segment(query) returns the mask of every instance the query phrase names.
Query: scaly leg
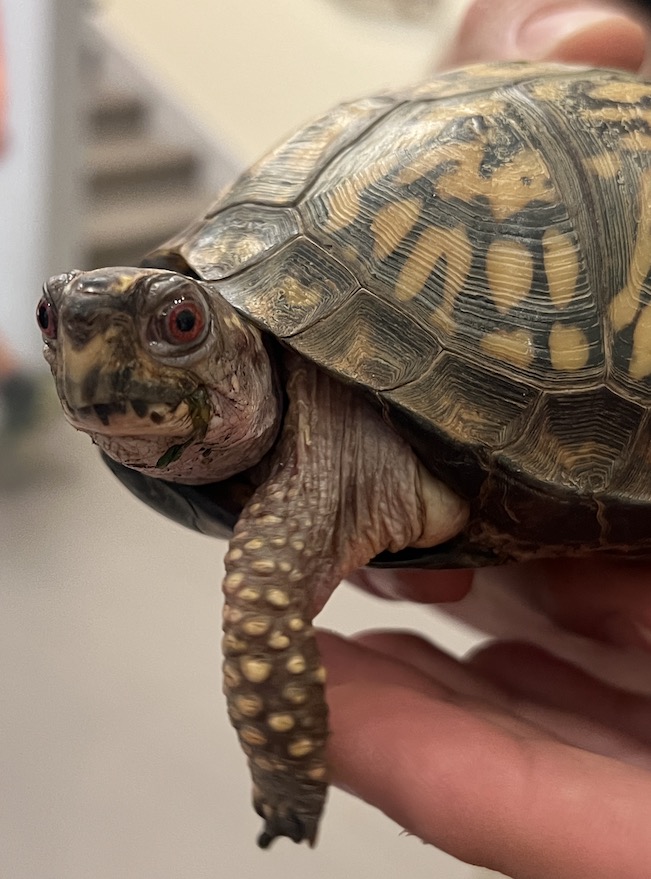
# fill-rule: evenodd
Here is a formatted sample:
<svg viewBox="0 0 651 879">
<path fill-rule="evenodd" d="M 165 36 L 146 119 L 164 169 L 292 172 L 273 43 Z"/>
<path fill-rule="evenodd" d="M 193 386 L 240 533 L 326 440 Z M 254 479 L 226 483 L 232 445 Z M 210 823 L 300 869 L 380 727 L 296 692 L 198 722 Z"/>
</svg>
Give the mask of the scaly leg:
<svg viewBox="0 0 651 879">
<path fill-rule="evenodd" d="M 466 517 L 465 505 L 429 476 L 408 447 L 355 391 L 341 386 L 310 365 L 289 354 L 288 407 L 281 438 L 273 456 L 270 476 L 251 498 L 236 527 L 226 558 L 224 629 L 224 686 L 231 718 L 249 762 L 254 784 L 254 805 L 266 822 L 258 844 L 266 848 L 277 835 L 314 843 L 327 789 L 327 771 L 324 753 L 327 734 L 327 709 L 324 693 L 325 673 L 319 661 L 312 621 L 340 580 L 384 549 L 397 550 L 409 545 L 432 545 L 458 532 Z"/>
</svg>

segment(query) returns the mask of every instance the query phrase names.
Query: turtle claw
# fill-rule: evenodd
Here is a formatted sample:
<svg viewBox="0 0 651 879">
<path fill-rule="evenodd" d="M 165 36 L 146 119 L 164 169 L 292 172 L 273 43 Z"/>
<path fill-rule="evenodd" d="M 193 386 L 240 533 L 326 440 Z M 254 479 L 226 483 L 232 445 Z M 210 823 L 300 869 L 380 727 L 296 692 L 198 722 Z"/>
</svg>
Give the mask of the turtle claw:
<svg viewBox="0 0 651 879">
<path fill-rule="evenodd" d="M 317 821 L 310 822 L 310 826 L 295 814 L 283 815 L 277 813 L 265 818 L 264 828 L 257 838 L 257 845 L 262 849 L 267 849 L 276 838 L 283 836 L 290 838 L 293 842 L 299 843 L 306 839 L 312 848 L 315 842 L 317 826 Z"/>
</svg>

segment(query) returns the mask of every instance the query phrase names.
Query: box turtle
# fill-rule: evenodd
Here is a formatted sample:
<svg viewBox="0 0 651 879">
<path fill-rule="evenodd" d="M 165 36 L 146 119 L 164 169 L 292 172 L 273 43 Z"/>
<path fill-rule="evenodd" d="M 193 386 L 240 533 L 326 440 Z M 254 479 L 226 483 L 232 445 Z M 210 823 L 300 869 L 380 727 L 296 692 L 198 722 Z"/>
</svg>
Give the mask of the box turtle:
<svg viewBox="0 0 651 879">
<path fill-rule="evenodd" d="M 346 103 L 302 129 L 239 178 L 202 219 L 153 253 L 137 268 L 118 267 L 59 275 L 48 282 L 36 314 L 67 420 L 90 435 L 127 487 L 163 513 L 205 533 L 232 534 L 225 560 L 224 681 L 230 715 L 252 770 L 255 807 L 263 818 L 262 847 L 279 835 L 313 843 L 327 787 L 325 684 L 311 621 L 340 580 L 361 565 L 440 567 L 498 564 L 541 556 L 610 553 L 636 557 L 651 555 L 651 86 L 624 73 L 546 65 L 486 65 L 450 72 L 411 90 Z"/>
</svg>

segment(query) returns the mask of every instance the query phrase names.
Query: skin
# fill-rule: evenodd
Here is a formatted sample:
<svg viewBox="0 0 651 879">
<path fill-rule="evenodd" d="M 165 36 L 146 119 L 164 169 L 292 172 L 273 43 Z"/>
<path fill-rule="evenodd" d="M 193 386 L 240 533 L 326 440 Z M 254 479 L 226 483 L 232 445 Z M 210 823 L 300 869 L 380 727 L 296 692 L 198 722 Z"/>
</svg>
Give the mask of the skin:
<svg viewBox="0 0 651 879">
<path fill-rule="evenodd" d="M 384 811 L 408 831 L 467 862 L 498 870 L 516 879 L 648 878 L 651 850 L 648 817 L 651 812 L 651 698 L 618 689 L 540 649 L 521 643 L 495 643 L 459 663 L 414 635 L 386 631 L 366 634 L 349 641 L 323 632 L 319 645 L 327 668 L 331 729 L 328 754 L 334 782 Z M 563 3 L 532 0 L 482 0 L 472 5 L 445 62 L 449 67 L 480 60 L 531 58 L 616 66 L 651 75 L 650 20 L 631 4 Z M 554 627 L 575 631 L 610 646 L 614 657 L 625 647 L 636 647 L 643 680 L 651 680 L 651 569 L 646 565 L 566 560 L 523 565 L 504 574 L 514 589 L 526 590 Z M 461 599 L 472 589 L 475 572 L 364 572 L 356 577 L 357 584 L 388 598 L 434 603 Z M 562 8 L 572 15 L 563 21 L 559 14 Z"/>
<path fill-rule="evenodd" d="M 457 534 L 467 520 L 467 504 L 431 476 L 409 446 L 353 388 L 345 387 L 290 351 L 283 356 L 284 396 L 276 392 L 276 373 L 259 330 L 247 322 L 208 284 L 165 270 L 114 267 L 86 272 L 73 272 L 50 279 L 36 311 L 45 351 L 66 416 L 73 426 L 88 433 L 108 456 L 146 475 L 189 484 L 211 483 L 248 469 L 252 493 L 239 518 L 225 558 L 224 687 L 230 717 L 250 762 L 255 807 L 265 823 L 258 842 L 265 848 L 279 835 L 314 843 L 328 783 L 324 746 L 328 731 L 324 684 L 312 620 L 341 580 L 382 552 L 438 544 Z"/>
</svg>

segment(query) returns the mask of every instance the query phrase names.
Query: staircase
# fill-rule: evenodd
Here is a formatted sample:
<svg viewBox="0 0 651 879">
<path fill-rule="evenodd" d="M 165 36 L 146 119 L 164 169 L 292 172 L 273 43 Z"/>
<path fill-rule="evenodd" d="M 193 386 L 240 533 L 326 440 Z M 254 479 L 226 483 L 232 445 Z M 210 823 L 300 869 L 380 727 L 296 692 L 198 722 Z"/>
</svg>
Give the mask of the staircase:
<svg viewBox="0 0 651 879">
<path fill-rule="evenodd" d="M 88 29 L 83 61 L 87 92 L 84 102 L 84 136 L 82 188 L 84 198 L 81 247 L 83 268 L 137 264 L 143 255 L 202 214 L 221 188 L 236 175 L 236 164 L 225 148 L 207 136 L 198 123 L 166 93 L 161 84 L 153 80 L 119 49 L 102 30 L 91 25 Z"/>
</svg>

